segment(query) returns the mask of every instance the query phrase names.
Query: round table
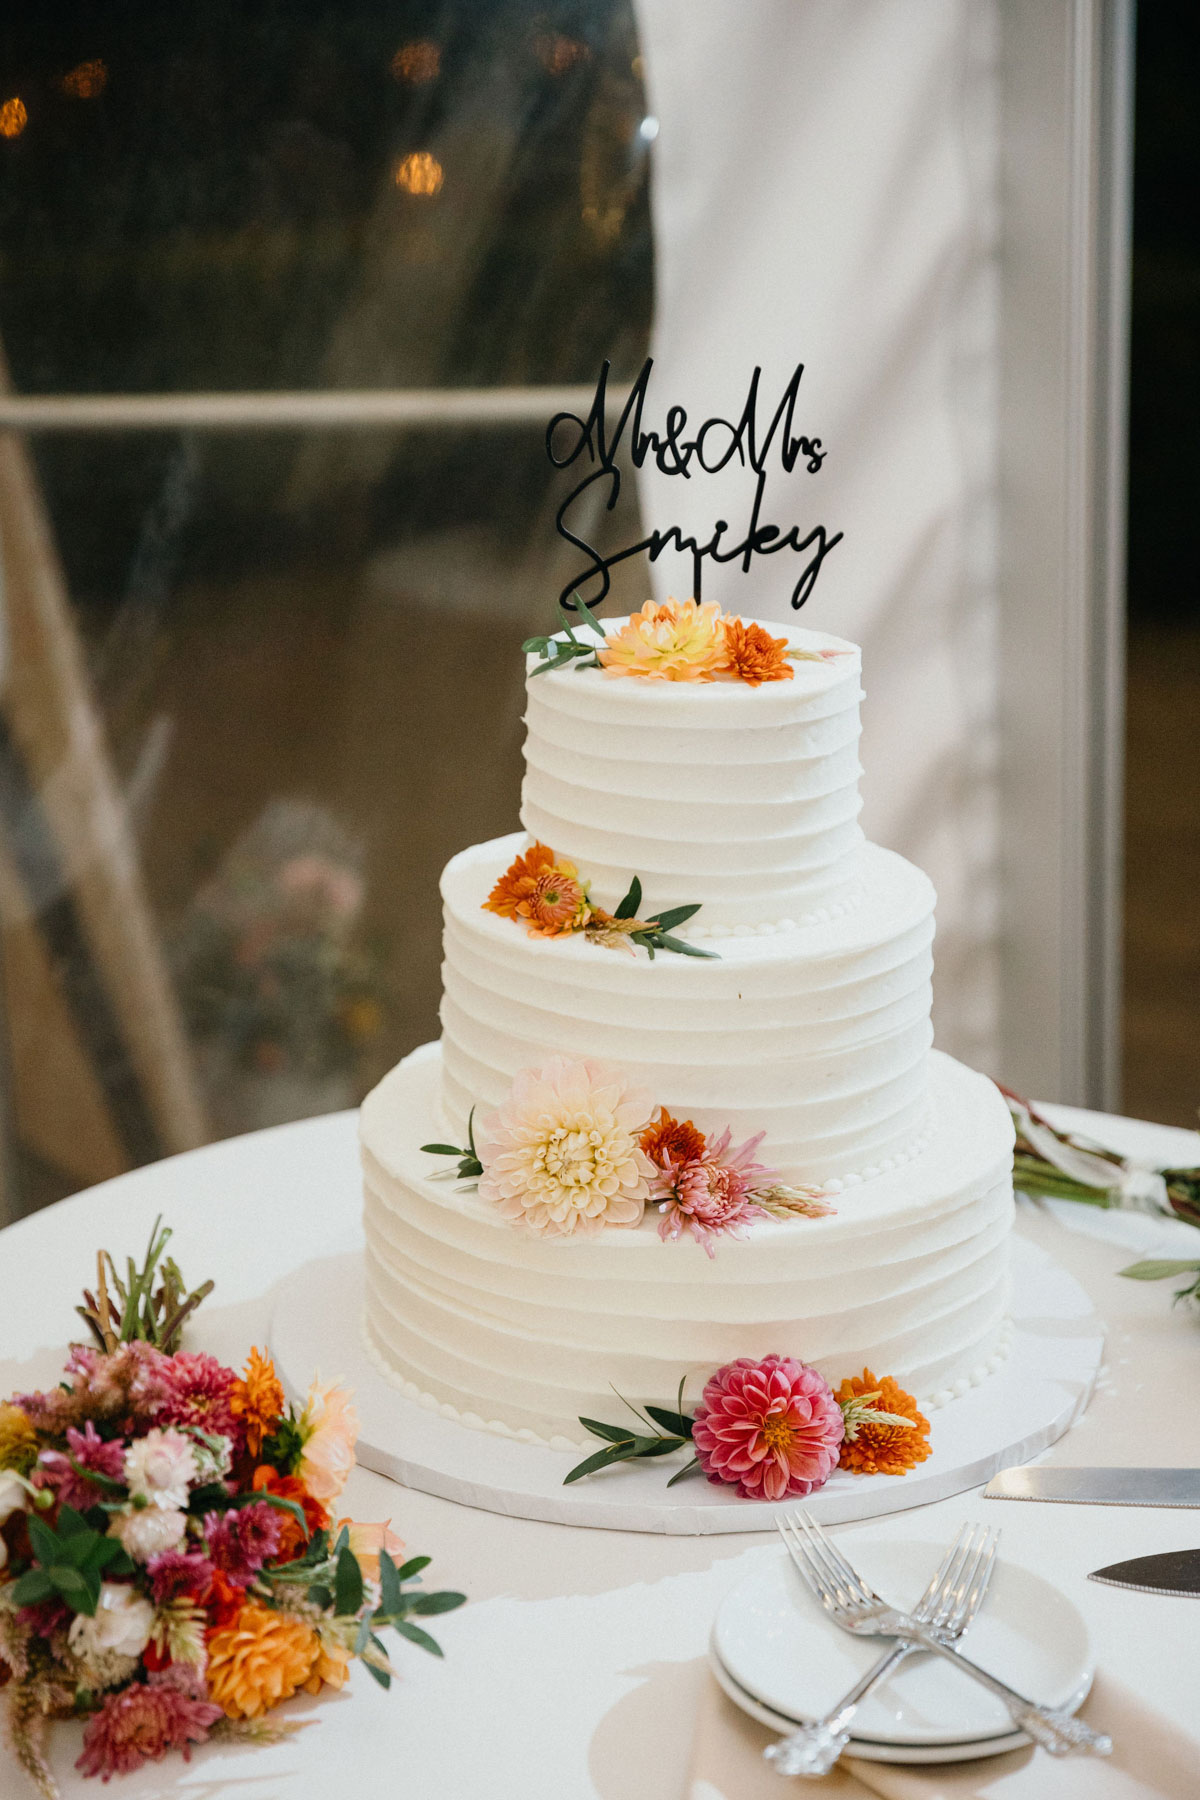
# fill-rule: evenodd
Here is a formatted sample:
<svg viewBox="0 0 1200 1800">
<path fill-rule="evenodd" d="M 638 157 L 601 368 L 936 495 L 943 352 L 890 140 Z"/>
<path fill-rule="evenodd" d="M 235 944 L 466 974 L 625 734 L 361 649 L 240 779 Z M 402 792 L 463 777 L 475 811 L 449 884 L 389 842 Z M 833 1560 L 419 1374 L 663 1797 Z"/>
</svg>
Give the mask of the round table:
<svg viewBox="0 0 1200 1800">
<path fill-rule="evenodd" d="M 291 1701 L 286 1711 L 313 1723 L 271 1749 L 211 1747 L 119 1780 L 122 1800 L 237 1793 L 244 1800 L 329 1800 L 330 1792 L 409 1794 L 422 1800 L 674 1800 L 682 1794 L 709 1629 L 719 1601 L 773 1546 L 756 1537 L 684 1538 L 585 1530 L 472 1511 L 355 1470 L 342 1509 L 357 1520 L 390 1518 L 413 1552 L 432 1554 L 431 1581 L 467 1591 L 470 1605 L 438 1622 L 443 1663 L 393 1640 L 403 1678 L 386 1694 L 358 1667 L 341 1695 Z M 97 1248 L 140 1255 L 158 1213 L 175 1229 L 171 1249 L 190 1281 L 217 1280 L 188 1340 L 235 1364 L 265 1338 L 273 1284 L 301 1263 L 349 1249 L 361 1239 L 355 1114 L 346 1112 L 229 1140 L 116 1178 L 0 1231 L 0 1396 L 57 1380 L 66 1342 L 82 1333 L 72 1307 L 93 1276 Z M 1116 1271 L 1139 1254 L 1200 1255 L 1200 1235 L 1181 1224 L 1056 1202 L 1022 1206 L 1018 1226 L 1081 1280 L 1108 1326 L 1106 1365 L 1085 1417 L 1048 1455 L 1057 1464 L 1196 1464 L 1200 1437 L 1194 1395 L 1200 1339 L 1194 1319 L 1171 1305 L 1169 1286 L 1115 1280 Z M 1192 1603 L 1088 1583 L 1087 1571 L 1122 1558 L 1200 1542 L 1194 1515 L 1161 1509 L 991 1502 L 974 1493 L 880 1521 L 839 1528 L 849 1553 L 862 1534 L 949 1541 L 965 1518 L 1003 1526 L 1002 1552 L 1057 1581 L 1088 1618 L 1100 1666 L 1179 1723 L 1195 1725 L 1195 1675 L 1184 1649 L 1200 1618 Z M 1200 1163 L 1198 1135 L 1051 1108 L 1108 1144 L 1151 1161 Z M 66 1796 L 97 1793 L 72 1772 L 80 1728 L 53 1728 L 53 1764 Z M 19 1800 L 22 1778 L 0 1748 L 0 1792 Z"/>
</svg>

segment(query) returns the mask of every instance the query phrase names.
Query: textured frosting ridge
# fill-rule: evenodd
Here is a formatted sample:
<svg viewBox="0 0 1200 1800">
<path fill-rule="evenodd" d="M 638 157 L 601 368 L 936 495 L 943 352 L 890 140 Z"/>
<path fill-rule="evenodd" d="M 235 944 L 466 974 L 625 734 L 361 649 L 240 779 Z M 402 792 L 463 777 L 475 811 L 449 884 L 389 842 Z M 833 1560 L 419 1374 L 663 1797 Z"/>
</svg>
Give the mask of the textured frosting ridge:
<svg viewBox="0 0 1200 1800">
<path fill-rule="evenodd" d="M 891 1166 L 928 1128 L 927 1059 L 932 1037 L 930 1018 L 934 895 L 927 878 L 900 857 L 866 844 L 855 855 L 858 906 L 810 926 L 718 941 L 719 960 L 620 954 L 575 937 L 545 941 L 482 909 L 482 898 L 525 842 L 519 834 L 465 851 L 448 865 L 441 882 L 445 907 L 442 1102 L 445 1128 L 463 1142 L 470 1108 L 499 1105 L 516 1073 L 557 1053 L 609 1060 L 652 1089 L 661 1104 L 707 1131 L 731 1127 L 737 1140 L 766 1130 L 761 1156 L 790 1180 L 823 1181 Z M 659 895 L 647 881 L 646 898 L 652 911 Z"/>
<path fill-rule="evenodd" d="M 596 900 L 611 908 L 636 870 L 661 907 L 700 901 L 707 927 L 781 919 L 844 898 L 862 833 L 859 824 L 860 654 L 858 648 L 828 634 L 772 625 L 770 630 L 804 649 L 838 651 L 833 662 L 796 662 L 793 679 L 752 687 L 740 682 L 683 684 L 613 677 L 597 670 L 565 670 L 528 678 L 527 737 L 521 819 L 526 831 L 587 868 Z"/>
<path fill-rule="evenodd" d="M 418 1148 L 436 1086 L 439 1048 L 427 1045 L 395 1069 L 364 1103 L 362 1121 L 367 1242 L 367 1332 L 381 1363 L 434 1403 L 518 1434 L 577 1441 L 579 1414 L 603 1415 L 614 1383 L 621 1391 L 669 1403 L 682 1376 L 695 1380 L 737 1355 L 796 1354 L 834 1380 L 867 1366 L 886 1371 L 918 1395 L 950 1396 L 997 1354 L 1007 1312 L 1007 1243 L 1011 1222 L 1011 1126 L 1004 1102 L 988 1081 L 944 1057 L 933 1057 L 933 1103 L 940 1118 L 954 1124 L 904 1166 L 839 1197 L 838 1214 L 821 1220 L 760 1221 L 746 1239 L 724 1241 L 712 1261 L 693 1243 L 662 1244 L 651 1215 L 641 1226 L 582 1240 L 538 1239 L 510 1226 L 474 1194 L 431 1179 Z"/>
</svg>

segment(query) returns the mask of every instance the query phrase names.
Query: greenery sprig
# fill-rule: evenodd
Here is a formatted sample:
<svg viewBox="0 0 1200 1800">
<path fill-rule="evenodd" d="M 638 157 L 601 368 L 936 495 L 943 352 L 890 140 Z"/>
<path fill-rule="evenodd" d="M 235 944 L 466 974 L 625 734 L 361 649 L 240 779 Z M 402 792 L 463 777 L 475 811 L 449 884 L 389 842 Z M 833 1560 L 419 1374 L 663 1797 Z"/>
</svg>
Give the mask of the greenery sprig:
<svg viewBox="0 0 1200 1800">
<path fill-rule="evenodd" d="M 691 1441 L 694 1420 L 682 1411 L 684 1381 L 680 1382 L 675 1410 L 647 1404 L 642 1411 L 618 1393 L 618 1397 L 640 1424 L 648 1427 L 645 1434 L 581 1416 L 579 1421 L 589 1433 L 605 1441 L 605 1448 L 592 1454 L 568 1473 L 563 1484 L 568 1485 L 600 1470 L 626 1461 L 652 1459 L 664 1456 L 682 1448 Z M 694 1459 L 673 1474 L 667 1484 L 669 1488 L 699 1468 L 698 1460 Z"/>
<path fill-rule="evenodd" d="M 436 1640 L 412 1620 L 454 1611 L 465 1603 L 466 1595 L 452 1591 L 424 1593 L 419 1576 L 432 1560 L 427 1556 L 415 1556 L 398 1567 L 386 1549 L 379 1552 L 379 1602 L 365 1613 L 361 1610 L 369 1597 L 357 1558 L 350 1549 L 348 1528 L 343 1527 L 336 1541 L 331 1543 L 327 1530 L 315 1532 L 302 1558 L 269 1569 L 271 1580 L 304 1585 L 306 1601 L 326 1612 L 332 1605 L 336 1619 L 358 1621 L 353 1653 L 362 1659 L 379 1685 L 388 1688 L 393 1672 L 378 1631 L 389 1628 L 438 1658 L 444 1654 Z"/>
<path fill-rule="evenodd" d="M 675 928 L 694 916 L 700 909 L 700 903 L 683 905 L 668 909 L 646 922 L 636 917 L 643 897 L 640 879 L 635 875 L 628 890 L 611 916 L 601 916 L 585 927 L 584 934 L 610 946 L 614 938 L 622 938 L 645 949 L 652 961 L 657 950 L 718 961 L 716 952 L 705 950 L 672 934 Z"/>
<path fill-rule="evenodd" d="M 143 1340 L 171 1356 L 178 1349 L 185 1321 L 215 1287 L 211 1279 L 190 1293 L 175 1261 L 163 1254 L 173 1232 L 162 1224 L 161 1215 L 155 1220 L 143 1265 L 137 1268 L 132 1257 L 126 1258 L 126 1276 L 122 1279 L 109 1252 L 102 1250 L 97 1255 L 97 1291 L 84 1290 L 83 1304 L 76 1307 L 101 1351 L 112 1353 L 120 1344 Z"/>
<path fill-rule="evenodd" d="M 1153 1281 L 1187 1275 L 1191 1278 L 1176 1291 L 1174 1298 L 1177 1303 L 1182 1300 L 1200 1301 L 1200 1260 L 1174 1259 L 1146 1259 L 1118 1271 L 1121 1276 L 1136 1280 Z"/>
<path fill-rule="evenodd" d="M 35 1605 L 58 1596 L 73 1612 L 94 1616 L 98 1602 L 105 1571 L 113 1575 L 133 1573 L 133 1564 L 119 1542 L 107 1533 L 108 1519 L 97 1508 L 105 1529 L 99 1530 L 74 1508 L 65 1504 L 60 1507 L 55 1528 L 31 1512 L 26 1520 L 35 1563 L 19 1576 L 8 1593 L 12 1604 L 19 1607 Z"/>
<path fill-rule="evenodd" d="M 558 610 L 563 623 L 565 642 L 561 635 L 531 637 L 522 644 L 524 654 L 538 655 L 544 659 L 529 672 L 536 675 L 567 667 L 573 663 L 579 669 L 599 667 L 595 645 L 576 637 L 570 614 L 560 605 Z M 577 606 L 576 618 L 603 644 L 607 635 L 577 594 L 573 596 Z"/>
<path fill-rule="evenodd" d="M 454 1177 L 466 1181 L 476 1180 L 484 1171 L 474 1143 L 473 1130 L 474 1107 L 472 1107 L 468 1120 L 468 1144 L 466 1148 L 437 1143 L 432 1143 L 421 1146 L 422 1153 L 451 1156 L 459 1159 L 457 1169 L 441 1171 L 431 1179 L 444 1179 Z"/>
</svg>

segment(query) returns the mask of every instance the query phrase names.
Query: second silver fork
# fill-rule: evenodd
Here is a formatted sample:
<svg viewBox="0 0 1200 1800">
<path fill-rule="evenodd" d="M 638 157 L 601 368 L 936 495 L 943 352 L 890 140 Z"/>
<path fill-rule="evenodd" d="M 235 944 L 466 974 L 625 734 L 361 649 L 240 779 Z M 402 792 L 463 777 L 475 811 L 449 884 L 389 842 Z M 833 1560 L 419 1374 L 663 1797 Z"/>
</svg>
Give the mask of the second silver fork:
<svg viewBox="0 0 1200 1800">
<path fill-rule="evenodd" d="M 999 1533 L 977 1525 L 965 1525 L 943 1558 L 914 1611 L 914 1617 L 927 1624 L 949 1643 L 957 1642 L 973 1618 L 985 1596 L 994 1564 Z M 866 1696 L 922 1647 L 913 1642 L 900 1638 L 863 1676 L 829 1713 L 766 1748 L 764 1755 L 782 1776 L 822 1777 L 834 1766 L 851 1738 L 850 1724 Z"/>
<path fill-rule="evenodd" d="M 810 1515 L 800 1510 L 781 1525 L 795 1567 L 835 1623 L 855 1635 L 911 1640 L 939 1657 L 946 1658 L 1001 1700 L 1018 1726 L 1054 1756 L 1086 1754 L 1106 1756 L 1112 1752 L 1112 1740 L 1064 1710 L 1037 1704 L 962 1654 L 920 1620 L 888 1604 L 866 1584 Z"/>
</svg>

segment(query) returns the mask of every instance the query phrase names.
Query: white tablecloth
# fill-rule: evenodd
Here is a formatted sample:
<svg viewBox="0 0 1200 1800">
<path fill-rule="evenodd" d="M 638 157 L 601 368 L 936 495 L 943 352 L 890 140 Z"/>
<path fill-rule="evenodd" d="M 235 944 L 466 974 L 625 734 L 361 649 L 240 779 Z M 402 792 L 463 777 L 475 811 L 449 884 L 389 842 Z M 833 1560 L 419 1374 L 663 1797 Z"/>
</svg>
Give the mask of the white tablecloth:
<svg viewBox="0 0 1200 1800">
<path fill-rule="evenodd" d="M 123 1800 L 165 1795 L 252 1800 L 328 1800 L 338 1794 L 441 1800 L 672 1800 L 681 1794 L 710 1621 L 724 1593 L 774 1547 L 759 1536 L 681 1539 L 550 1526 L 462 1509 L 356 1470 L 343 1509 L 357 1519 L 391 1518 L 411 1549 L 434 1556 L 431 1579 L 469 1592 L 471 1605 L 437 1622 L 444 1663 L 402 1644 L 394 1652 L 405 1677 L 386 1695 L 358 1668 L 341 1696 L 289 1703 L 312 1726 L 275 1749 L 204 1749 L 188 1766 L 177 1758 L 119 1782 Z M 172 1251 L 193 1283 L 211 1274 L 218 1288 L 201 1311 L 192 1340 L 234 1364 L 266 1334 L 272 1282 L 303 1262 L 351 1247 L 360 1234 L 354 1114 L 337 1114 L 222 1143 L 122 1176 L 0 1232 L 0 1395 L 57 1380 L 66 1342 L 81 1331 L 71 1308 L 94 1272 L 96 1248 L 139 1253 L 158 1212 L 176 1228 Z M 1060 1464 L 1194 1464 L 1200 1461 L 1200 1325 L 1170 1302 L 1170 1287 L 1114 1279 L 1135 1253 L 1200 1254 L 1200 1235 L 1186 1226 L 1057 1203 L 1023 1209 L 1019 1227 L 1066 1265 L 1088 1289 L 1109 1329 L 1107 1360 L 1087 1416 L 1049 1455 Z M 1003 1552 L 1057 1581 L 1085 1613 L 1102 1667 L 1182 1724 L 1196 1728 L 1196 1602 L 1141 1595 L 1087 1582 L 1086 1572 L 1114 1559 L 1200 1543 L 1200 1524 L 1190 1511 L 985 1502 L 973 1494 L 877 1523 L 842 1528 L 850 1551 L 861 1533 L 948 1540 L 967 1517 L 1003 1526 Z M 1198 1136 L 1116 1119 L 1090 1119 L 1095 1136 L 1151 1160 L 1200 1163 Z M 97 1792 L 72 1774 L 78 1728 L 55 1727 L 55 1766 L 66 1795 Z M 22 1778 L 0 1749 L 0 1795 L 19 1800 Z M 1046 1762 L 1046 1795 L 1054 1796 L 1055 1765 Z"/>
</svg>

